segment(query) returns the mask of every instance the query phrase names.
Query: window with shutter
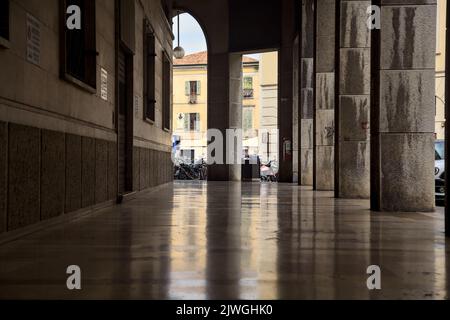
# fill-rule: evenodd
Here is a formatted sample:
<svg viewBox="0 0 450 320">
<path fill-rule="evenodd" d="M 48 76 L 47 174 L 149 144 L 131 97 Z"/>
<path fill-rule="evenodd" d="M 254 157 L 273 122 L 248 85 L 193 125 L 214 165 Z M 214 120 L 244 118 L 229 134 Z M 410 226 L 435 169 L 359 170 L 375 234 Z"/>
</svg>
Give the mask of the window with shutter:
<svg viewBox="0 0 450 320">
<path fill-rule="evenodd" d="M 244 98 L 248 99 L 253 98 L 254 94 L 253 85 L 253 78 L 251 77 L 244 77 L 243 84 L 243 94 Z"/>
<path fill-rule="evenodd" d="M 155 42 L 155 38 L 154 34 L 151 30 L 148 21 L 145 22 L 146 28 L 144 34 L 144 39 L 145 43 L 144 48 L 144 90 L 145 102 L 144 108 L 145 110 L 144 115 L 145 119 L 154 122 L 155 120 L 155 107 L 156 103 L 155 90 L 155 63 L 156 57 Z"/>
<path fill-rule="evenodd" d="M 191 113 L 190 116 L 190 131 L 195 131 L 196 127 L 196 122 L 197 118 L 195 113 Z"/>
<path fill-rule="evenodd" d="M 183 149 L 185 150 L 181 150 L 181 157 L 190 162 L 194 162 L 195 158 L 195 150 L 191 149 Z"/>
<path fill-rule="evenodd" d="M 186 132 L 190 131 L 190 114 L 184 114 L 184 131 Z"/>
<path fill-rule="evenodd" d="M 253 89 L 253 81 L 252 77 L 245 77 L 244 80 L 244 89 Z"/>
<path fill-rule="evenodd" d="M 162 78 L 163 98 L 162 96 L 163 129 L 167 130 L 171 130 L 171 74 L 172 66 L 167 54 L 164 51 L 162 55 L 163 57 L 163 71 Z"/>
<path fill-rule="evenodd" d="M 184 125 L 184 131 L 187 132 L 193 132 L 191 131 L 199 132 L 200 130 L 200 114 L 198 113 L 187 113 L 183 115 Z"/>
<path fill-rule="evenodd" d="M 189 102 L 191 104 L 195 104 L 197 103 L 198 89 L 198 85 L 197 87 L 198 81 L 190 81 L 188 82 Z"/>
<path fill-rule="evenodd" d="M 68 17 L 66 10 L 68 6 L 75 5 L 79 7 L 81 11 L 81 29 L 77 29 L 69 30 L 65 24 L 66 19 L 62 19 L 61 30 L 62 40 L 65 46 L 61 46 L 63 52 L 61 53 L 62 59 L 62 74 L 65 79 L 73 81 L 78 84 L 82 83 L 92 89 L 96 89 L 96 62 L 97 58 L 96 43 L 96 0 L 62 0 L 61 13 L 62 17 Z"/>
<path fill-rule="evenodd" d="M 253 127 L 253 111 L 254 107 L 244 107 L 243 110 L 243 130 L 246 131 L 251 130 Z"/>
<path fill-rule="evenodd" d="M 201 114 L 197 113 L 195 115 L 195 131 L 198 132 L 200 131 L 200 115 Z"/>
<path fill-rule="evenodd" d="M 10 12 L 9 7 L 10 5 L 9 0 L 0 0 L 0 38 L 2 38 L 9 41 L 10 40 L 9 29 L 9 25 L 10 23 L 9 18 Z"/>
</svg>

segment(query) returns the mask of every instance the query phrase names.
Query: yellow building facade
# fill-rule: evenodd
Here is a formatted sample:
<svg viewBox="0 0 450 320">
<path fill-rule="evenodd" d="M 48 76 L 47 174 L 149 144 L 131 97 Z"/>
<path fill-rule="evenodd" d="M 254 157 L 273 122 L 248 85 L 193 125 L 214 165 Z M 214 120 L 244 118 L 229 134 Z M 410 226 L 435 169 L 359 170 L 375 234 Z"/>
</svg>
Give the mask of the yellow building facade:
<svg viewBox="0 0 450 320">
<path fill-rule="evenodd" d="M 244 57 L 243 62 L 243 79 L 242 83 L 243 91 L 243 113 L 242 117 L 243 137 L 243 149 L 248 150 L 248 154 L 253 155 L 258 155 L 260 146 L 259 141 L 260 119 L 261 108 L 260 99 L 261 94 L 260 75 L 260 61 L 248 57 Z"/>
<path fill-rule="evenodd" d="M 207 154 L 207 103 L 208 99 L 207 62 L 207 51 L 187 55 L 182 59 L 174 60 L 173 77 L 173 132 L 174 140 L 178 145 L 175 157 L 187 160 L 206 160 Z M 243 93 L 243 149 L 248 149 L 250 154 L 257 154 L 259 150 L 258 135 L 260 120 L 260 85 L 259 60 L 247 57 L 243 57 L 243 79 L 242 83 Z"/>
<path fill-rule="evenodd" d="M 446 0 L 437 0 L 437 22 L 436 45 L 436 112 L 435 131 L 437 139 L 444 139 L 445 135 L 445 56 L 446 52 L 445 47 L 446 15 Z"/>
</svg>

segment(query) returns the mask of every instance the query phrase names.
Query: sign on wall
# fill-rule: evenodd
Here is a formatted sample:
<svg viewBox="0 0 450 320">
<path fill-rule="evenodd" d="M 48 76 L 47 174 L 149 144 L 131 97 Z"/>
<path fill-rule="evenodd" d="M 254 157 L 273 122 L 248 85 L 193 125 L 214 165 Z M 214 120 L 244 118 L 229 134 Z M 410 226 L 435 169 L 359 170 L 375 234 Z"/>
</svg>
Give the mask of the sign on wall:
<svg viewBox="0 0 450 320">
<path fill-rule="evenodd" d="M 106 101 L 108 100 L 108 73 L 105 69 L 101 68 L 101 98 Z"/>
<path fill-rule="evenodd" d="M 136 94 L 134 100 L 134 110 L 135 118 L 139 118 L 139 104 L 140 96 Z"/>
<path fill-rule="evenodd" d="M 27 13 L 27 52 L 26 56 L 28 61 L 34 64 L 38 65 L 40 64 L 41 48 L 41 23 L 35 18 L 31 15 Z"/>
</svg>

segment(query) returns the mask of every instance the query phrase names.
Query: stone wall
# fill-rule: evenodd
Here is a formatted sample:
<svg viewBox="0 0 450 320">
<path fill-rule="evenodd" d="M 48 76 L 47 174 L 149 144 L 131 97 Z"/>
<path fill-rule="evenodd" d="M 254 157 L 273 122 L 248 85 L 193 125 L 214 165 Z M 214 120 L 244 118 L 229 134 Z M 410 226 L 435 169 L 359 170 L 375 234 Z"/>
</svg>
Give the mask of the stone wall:
<svg viewBox="0 0 450 320">
<path fill-rule="evenodd" d="M 10 36 L 6 46 L 0 46 L 0 130 L 0 233 L 17 229 L 64 214 L 111 202 L 117 198 L 118 177 L 116 79 L 116 41 L 115 0 L 96 0 L 96 88 L 89 88 L 62 77 L 59 41 L 61 32 L 59 0 L 42 1 L 10 0 Z M 172 167 L 170 159 L 171 141 L 171 132 L 162 128 L 162 54 L 172 55 L 172 35 L 170 23 L 166 18 L 160 0 L 135 1 L 128 3 L 130 27 L 126 32 L 134 51 L 133 96 L 128 106 L 133 111 L 134 163 L 135 190 L 143 190 L 172 180 Z M 156 39 L 156 121 L 152 124 L 144 120 L 143 89 L 143 22 L 145 17 L 149 20 Z M 27 58 L 27 22 L 32 17 L 40 25 L 39 61 L 30 62 Z M 106 85 L 107 97 L 102 97 L 101 70 L 106 70 L 108 75 Z M 141 167 L 141 153 L 144 163 Z"/>
<path fill-rule="evenodd" d="M 161 185 L 173 181 L 173 166 L 170 153 L 157 150 L 138 147 L 134 147 L 133 151 L 134 155 L 133 174 L 134 172 L 133 185 L 133 189 L 136 191 L 141 191 Z"/>
<path fill-rule="evenodd" d="M 88 208 L 111 201 L 115 201 L 117 197 L 117 147 L 116 142 L 59 132 L 11 123 L 0 122 L 0 233 L 13 230 L 68 213 Z M 134 191 L 140 191 L 173 181 L 173 169 L 170 153 L 146 148 L 134 147 L 135 164 L 134 171 L 135 182 Z"/>
<path fill-rule="evenodd" d="M 116 199 L 116 192 L 108 192 L 108 190 L 117 190 L 117 179 L 116 158 L 109 153 L 116 154 L 116 146 L 115 142 L 96 139 L 11 123 L 0 122 L 0 139 L 4 142 L 0 151 L 0 157 L 4 160 L 0 162 L 0 189 L 2 193 L 0 208 L 0 232 L 10 231 L 61 215 L 85 208 L 111 200 Z"/>
</svg>

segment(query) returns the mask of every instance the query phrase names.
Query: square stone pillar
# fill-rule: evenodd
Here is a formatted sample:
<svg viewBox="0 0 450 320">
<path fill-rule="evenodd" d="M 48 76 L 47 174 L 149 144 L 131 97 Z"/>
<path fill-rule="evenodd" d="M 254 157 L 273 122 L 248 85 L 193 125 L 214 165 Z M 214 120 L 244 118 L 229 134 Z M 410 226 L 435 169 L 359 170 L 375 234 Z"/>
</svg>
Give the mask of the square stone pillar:
<svg viewBox="0 0 450 320">
<path fill-rule="evenodd" d="M 243 98 L 242 89 L 242 76 L 243 70 L 242 65 L 243 61 L 242 54 L 231 53 L 229 57 L 229 73 L 230 77 L 229 94 L 229 125 L 230 129 L 241 130 L 242 128 L 242 120 L 243 112 L 242 108 L 243 104 L 242 102 Z M 229 171 L 230 181 L 242 181 L 242 166 L 240 163 L 242 159 L 242 137 L 240 137 L 238 141 L 229 141 L 229 149 L 232 145 L 234 150 L 227 150 L 227 152 L 232 152 L 234 156 L 234 160 L 232 164 L 229 165 Z M 229 139 L 227 136 L 225 140 Z"/>
<path fill-rule="evenodd" d="M 336 34 L 338 59 L 336 63 L 338 70 L 336 77 L 336 90 L 337 94 L 336 105 L 337 141 L 336 160 L 336 178 L 335 189 L 337 197 L 346 198 L 370 198 L 370 129 L 369 125 L 370 99 L 370 30 L 367 25 L 368 16 L 367 11 L 372 1 L 355 1 L 341 0 L 338 5 L 336 15 L 339 28 Z"/>
<path fill-rule="evenodd" d="M 294 1 L 286 0 L 282 0 L 281 4 L 282 12 L 282 31 L 281 46 L 279 52 L 279 87 L 278 110 L 279 146 L 279 182 L 293 183 L 293 122 L 292 118 L 293 112 L 293 71 L 294 67 L 293 60 L 293 49 L 295 34 L 295 5 Z"/>
<path fill-rule="evenodd" d="M 298 34 L 294 41 L 293 56 L 293 71 L 294 69 L 293 78 L 293 183 L 299 183 L 299 148 L 300 144 L 299 137 L 300 139 L 299 130 L 299 102 L 300 92 L 299 88 L 300 80 L 300 37 Z"/>
<path fill-rule="evenodd" d="M 316 0 L 315 21 L 315 33 L 316 39 L 314 60 L 315 62 L 315 88 L 314 127 L 315 131 L 314 148 L 314 189 L 321 191 L 329 191 L 334 190 L 334 177 L 335 165 L 334 161 L 335 141 L 335 32 L 336 0 Z"/>
<path fill-rule="evenodd" d="M 299 128 L 300 143 L 299 160 L 299 185 L 313 186 L 314 148 L 314 40 L 314 10 L 315 0 L 303 0 L 301 14 L 301 37 L 300 60 L 300 90 L 299 113 L 300 117 Z"/>
<path fill-rule="evenodd" d="M 230 62 L 230 55 L 228 52 L 222 53 L 216 53 L 208 52 L 208 116 L 208 129 L 216 129 L 221 131 L 223 136 L 223 159 L 221 159 L 222 164 L 213 164 L 208 166 L 208 181 L 228 181 L 230 178 L 230 172 L 229 165 L 226 164 L 226 130 L 230 128 L 230 92 L 229 94 L 230 78 L 229 70 Z"/>
<path fill-rule="evenodd" d="M 373 5 L 381 6 L 381 30 L 374 30 L 372 37 L 372 83 L 371 111 L 372 138 L 371 168 L 372 209 L 386 211 L 434 211 L 434 131 L 435 61 L 436 17 L 436 1 L 403 1 L 392 5 L 390 1 L 374 1 Z"/>
</svg>

